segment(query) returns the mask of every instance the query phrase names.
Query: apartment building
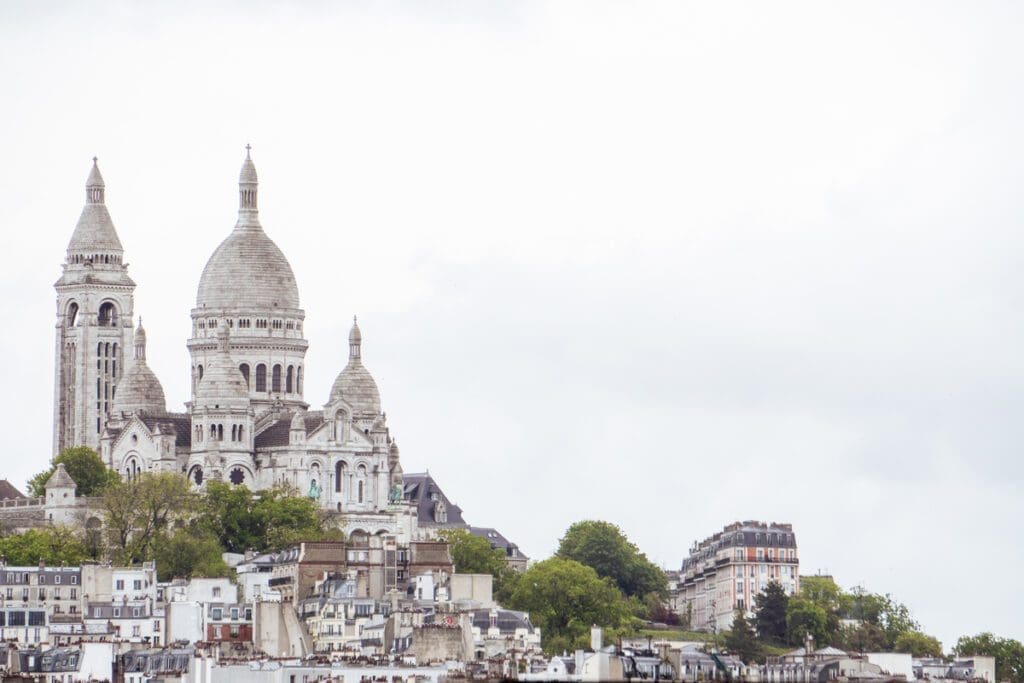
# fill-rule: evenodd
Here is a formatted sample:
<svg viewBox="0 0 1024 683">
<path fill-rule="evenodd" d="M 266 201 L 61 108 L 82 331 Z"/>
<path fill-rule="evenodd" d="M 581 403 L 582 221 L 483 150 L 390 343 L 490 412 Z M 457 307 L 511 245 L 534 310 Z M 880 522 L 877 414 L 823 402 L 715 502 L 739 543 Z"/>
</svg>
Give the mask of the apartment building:
<svg viewBox="0 0 1024 683">
<path fill-rule="evenodd" d="M 729 629 L 737 609 L 741 609 L 749 616 L 753 616 L 757 597 L 771 582 L 778 582 L 788 594 L 799 591 L 799 563 L 796 540 L 791 524 L 745 521 L 732 523 L 716 533 L 693 545 L 687 558 L 683 561 L 677 585 L 677 608 L 682 620 L 695 630 L 716 631 Z"/>
</svg>

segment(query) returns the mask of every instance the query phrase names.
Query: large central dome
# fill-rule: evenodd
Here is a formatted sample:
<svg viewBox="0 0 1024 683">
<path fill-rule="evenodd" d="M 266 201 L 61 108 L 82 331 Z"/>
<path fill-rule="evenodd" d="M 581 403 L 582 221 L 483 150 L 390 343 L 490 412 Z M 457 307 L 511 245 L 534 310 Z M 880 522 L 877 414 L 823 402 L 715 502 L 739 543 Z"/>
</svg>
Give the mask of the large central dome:
<svg viewBox="0 0 1024 683">
<path fill-rule="evenodd" d="M 199 283 L 196 308 L 214 311 L 230 310 L 296 309 L 300 307 L 297 285 L 291 266 L 278 246 L 265 234 L 258 220 L 256 197 L 257 177 L 253 162 L 247 154 L 240 176 L 240 208 L 238 221 L 233 231 L 216 249 L 205 266 Z"/>
</svg>

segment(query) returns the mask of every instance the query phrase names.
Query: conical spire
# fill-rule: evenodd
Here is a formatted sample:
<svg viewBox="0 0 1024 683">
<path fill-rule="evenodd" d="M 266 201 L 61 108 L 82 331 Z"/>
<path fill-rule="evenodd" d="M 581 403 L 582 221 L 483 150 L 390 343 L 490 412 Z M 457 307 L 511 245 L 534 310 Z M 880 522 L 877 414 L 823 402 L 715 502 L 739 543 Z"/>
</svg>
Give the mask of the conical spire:
<svg viewBox="0 0 1024 683">
<path fill-rule="evenodd" d="M 101 252 L 120 254 L 124 252 L 105 204 L 105 184 L 98 167 L 97 157 L 93 157 L 93 165 L 86 181 L 86 202 L 68 247 L 68 257 L 78 256 L 81 261 L 91 258 Z"/>
<path fill-rule="evenodd" d="M 145 362 L 146 358 L 146 336 L 145 331 L 142 325 L 142 320 L 140 315 L 138 325 L 134 334 L 134 360 Z"/>
<path fill-rule="evenodd" d="M 349 334 L 350 356 L 350 361 L 359 361 L 361 357 L 361 332 L 358 326 L 356 315 L 353 318 L 353 325 Z"/>
<path fill-rule="evenodd" d="M 98 167 L 98 158 L 93 156 L 93 166 L 87 179 L 86 187 L 87 195 L 87 203 L 96 204 L 104 204 L 105 184 Z"/>
</svg>

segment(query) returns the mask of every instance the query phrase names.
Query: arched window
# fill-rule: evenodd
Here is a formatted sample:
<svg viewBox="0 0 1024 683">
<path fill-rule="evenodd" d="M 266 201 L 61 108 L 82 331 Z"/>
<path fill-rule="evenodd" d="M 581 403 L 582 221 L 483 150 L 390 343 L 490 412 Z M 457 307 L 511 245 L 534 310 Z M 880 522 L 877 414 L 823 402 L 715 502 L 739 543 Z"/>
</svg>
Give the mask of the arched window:
<svg viewBox="0 0 1024 683">
<path fill-rule="evenodd" d="M 194 465 L 190 470 L 188 475 L 188 479 L 198 486 L 202 484 L 203 480 L 203 472 L 202 467 L 198 465 Z"/>
<path fill-rule="evenodd" d="M 303 370 L 300 365 L 297 370 L 296 381 L 296 393 L 301 394 L 303 390 Z"/>
<path fill-rule="evenodd" d="M 202 365 L 197 365 L 198 380 L 202 380 L 204 373 L 204 369 Z"/>
<path fill-rule="evenodd" d="M 66 323 L 68 327 L 73 327 L 77 326 L 78 322 L 79 307 L 77 303 L 72 302 L 68 308 L 67 317 L 67 323 Z"/>
<path fill-rule="evenodd" d="M 364 503 L 366 495 L 365 485 L 367 473 L 367 469 L 365 465 L 359 465 L 357 469 L 357 503 Z"/>
<path fill-rule="evenodd" d="M 248 364 L 243 363 L 238 367 L 245 380 L 246 385 L 248 390 L 250 387 L 250 368 Z"/>
<path fill-rule="evenodd" d="M 224 437 L 224 432 L 222 423 L 217 426 L 218 434 L 218 439 L 219 441 L 223 441 Z"/>
<path fill-rule="evenodd" d="M 274 365 L 272 372 L 272 392 L 277 393 L 281 392 L 281 388 L 282 370 L 281 365 Z"/>
<path fill-rule="evenodd" d="M 336 413 L 335 426 L 336 434 L 335 439 L 340 442 L 345 442 L 345 426 L 347 417 L 345 412 L 340 410 Z"/>
<path fill-rule="evenodd" d="M 335 491 L 338 493 L 342 493 L 344 485 L 344 480 L 347 475 L 347 465 L 342 461 L 336 462 L 335 473 Z"/>
<path fill-rule="evenodd" d="M 255 388 L 256 392 L 266 392 L 266 367 L 263 363 L 256 366 L 256 375 Z"/>
<path fill-rule="evenodd" d="M 231 432 L 231 441 L 234 441 L 233 442 L 237 440 L 237 427 L 236 425 L 232 425 Z"/>
<path fill-rule="evenodd" d="M 117 325 L 117 311 L 115 305 L 111 302 L 104 302 L 100 307 L 99 311 L 98 322 L 99 326 L 110 326 L 112 327 Z"/>
<path fill-rule="evenodd" d="M 243 426 L 239 424 L 238 429 L 238 441 L 242 441 L 243 439 Z"/>
<path fill-rule="evenodd" d="M 286 393 L 293 393 L 294 366 L 289 365 L 287 369 L 286 378 Z"/>
</svg>

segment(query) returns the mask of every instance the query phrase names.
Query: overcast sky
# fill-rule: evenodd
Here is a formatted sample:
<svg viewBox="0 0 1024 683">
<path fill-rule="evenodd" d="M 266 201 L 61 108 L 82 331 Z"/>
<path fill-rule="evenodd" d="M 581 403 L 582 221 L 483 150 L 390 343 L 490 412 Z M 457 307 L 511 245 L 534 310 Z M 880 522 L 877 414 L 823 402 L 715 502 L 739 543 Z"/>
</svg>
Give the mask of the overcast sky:
<svg viewBox="0 0 1024 683">
<path fill-rule="evenodd" d="M 830 571 L 842 586 L 894 593 L 945 646 L 981 629 L 1023 638 L 1021 589 L 1024 369 L 1022 134 L 1023 7 L 1018 3 L 525 3 L 479 2 L 223 3 L 10 3 L 0 4 L 0 195 L 7 388 L 1 398 L 8 434 L 1 475 L 19 485 L 48 464 L 51 444 L 55 281 L 80 210 L 91 157 L 97 154 L 149 339 L 148 358 L 176 411 L 187 397 L 189 315 L 204 262 L 235 224 L 238 171 L 248 142 L 259 171 L 262 224 L 294 266 L 307 323 L 307 401 L 319 408 L 346 359 L 350 317 L 359 314 L 365 363 L 375 375 L 406 472 L 430 470 L 472 524 L 497 527 L 534 559 L 549 555 L 570 522 L 591 517 L 616 522 L 655 562 L 676 569 L 692 543 L 741 518 L 793 523 L 805 573 Z"/>
</svg>

